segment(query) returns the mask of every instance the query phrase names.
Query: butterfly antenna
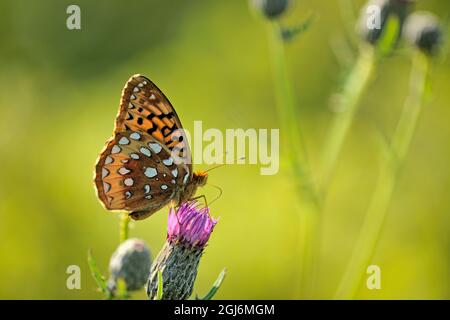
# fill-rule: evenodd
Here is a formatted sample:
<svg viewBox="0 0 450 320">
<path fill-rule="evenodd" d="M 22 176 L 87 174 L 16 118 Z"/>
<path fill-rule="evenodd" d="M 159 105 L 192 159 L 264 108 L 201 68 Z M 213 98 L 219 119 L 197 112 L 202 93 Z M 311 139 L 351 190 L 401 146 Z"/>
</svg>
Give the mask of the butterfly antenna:
<svg viewBox="0 0 450 320">
<path fill-rule="evenodd" d="M 204 171 L 204 172 L 208 172 L 215 169 L 222 167 L 226 165 L 226 163 L 222 163 L 224 164 L 220 164 L 210 168 Z M 243 160 L 247 157 L 242 157 L 237 160 Z"/>
<path fill-rule="evenodd" d="M 209 172 L 210 171 L 226 165 L 225 162 L 224 164 L 220 164 L 218 165 L 208 169 L 203 172 Z"/>
<path fill-rule="evenodd" d="M 223 189 L 221 187 L 211 184 L 208 183 L 208 185 L 217 189 L 218 191 L 219 189 L 219 195 L 215 198 L 209 203 L 209 206 L 221 197 L 223 193 Z"/>
</svg>

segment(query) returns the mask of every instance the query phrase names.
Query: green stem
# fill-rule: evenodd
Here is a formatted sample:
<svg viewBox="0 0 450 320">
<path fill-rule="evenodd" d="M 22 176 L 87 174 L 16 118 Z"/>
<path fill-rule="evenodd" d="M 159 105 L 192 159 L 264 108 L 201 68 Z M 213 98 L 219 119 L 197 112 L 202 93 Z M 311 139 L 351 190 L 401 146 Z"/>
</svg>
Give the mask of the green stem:
<svg viewBox="0 0 450 320">
<path fill-rule="evenodd" d="M 347 135 L 358 108 L 360 100 L 367 88 L 375 68 L 375 58 L 374 49 L 368 45 L 362 45 L 358 59 L 345 85 L 339 105 L 337 106 L 338 112 L 335 116 L 324 148 L 321 165 L 322 175 L 320 183 L 320 191 L 324 197 L 328 187 L 331 176 L 333 172 L 344 141 Z"/>
<path fill-rule="evenodd" d="M 294 174 L 298 179 L 298 189 L 303 197 L 307 197 L 309 201 L 317 202 L 313 182 L 310 173 L 307 153 L 299 121 L 298 111 L 292 90 L 285 54 L 284 41 L 282 37 L 281 29 L 277 22 L 271 22 L 269 25 L 270 46 L 277 104 L 279 118 L 280 118 L 282 133 L 281 132 L 283 146 L 288 158 Z"/>
<path fill-rule="evenodd" d="M 413 60 L 413 64 L 410 82 L 410 93 L 405 104 L 405 106 L 393 137 L 392 148 L 396 153 L 398 162 L 402 162 L 405 157 L 414 133 L 422 108 L 422 106 L 425 102 L 427 91 L 429 73 L 430 71 L 429 58 L 419 51 L 415 53 Z"/>
<path fill-rule="evenodd" d="M 311 285 L 308 280 L 313 278 L 310 277 L 314 258 L 313 254 L 314 250 L 313 247 L 316 243 L 314 236 L 317 223 L 315 222 L 318 218 L 320 211 L 320 204 L 311 174 L 306 150 L 300 126 L 298 112 L 293 93 L 286 60 L 284 43 L 280 26 L 277 22 L 270 22 L 268 25 L 268 31 L 270 50 L 271 56 L 278 115 L 280 121 L 282 144 L 283 149 L 289 161 L 292 174 L 296 183 L 295 188 L 302 207 L 298 216 L 300 228 L 299 233 L 299 242 L 301 253 L 299 264 L 300 274 L 299 279 L 300 283 L 297 287 L 303 289 L 300 291 L 308 292 Z"/>
<path fill-rule="evenodd" d="M 393 137 L 391 149 L 386 161 L 382 165 L 376 186 L 357 242 L 343 278 L 336 294 L 336 298 L 341 299 L 350 299 L 354 298 L 362 281 L 364 275 L 374 255 L 381 232 L 393 194 L 399 173 L 400 168 L 404 160 L 415 130 L 426 95 L 427 82 L 429 71 L 429 62 L 427 57 L 418 52 L 414 57 L 411 76 L 410 93 L 407 99 L 400 119 Z"/>
<path fill-rule="evenodd" d="M 120 243 L 121 243 L 127 240 L 129 235 L 129 223 L 130 219 L 128 214 L 127 213 L 123 213 L 121 217 L 120 224 Z"/>
</svg>

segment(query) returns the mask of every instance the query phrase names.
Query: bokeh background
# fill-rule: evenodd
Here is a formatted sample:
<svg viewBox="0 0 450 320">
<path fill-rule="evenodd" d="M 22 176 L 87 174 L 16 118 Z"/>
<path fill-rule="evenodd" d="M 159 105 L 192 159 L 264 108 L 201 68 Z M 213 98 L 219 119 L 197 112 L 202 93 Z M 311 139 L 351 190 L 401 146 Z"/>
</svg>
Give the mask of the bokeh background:
<svg viewBox="0 0 450 320">
<path fill-rule="evenodd" d="M 202 120 L 204 128 L 278 128 L 266 35 L 262 21 L 252 13 L 246 1 L 173 0 L 169 1 L 134 0 L 118 1 L 2 0 L 0 6 L 0 299 L 101 299 L 87 268 L 87 252 L 90 247 L 102 271 L 106 274 L 109 258 L 118 243 L 118 215 L 106 212 L 96 198 L 92 181 L 94 161 L 112 131 L 122 87 L 131 74 L 140 73 L 147 75 L 165 92 L 177 110 L 185 127 L 191 129 L 194 120 Z M 424 110 L 392 203 L 373 262 L 382 269 L 382 289 L 370 291 L 362 287 L 357 298 L 450 299 L 449 177 L 450 138 L 450 62 L 441 58 L 436 63 L 432 79 L 434 96 Z M 297 246 L 298 226 L 296 199 L 286 165 L 282 163 L 279 175 L 261 176 L 256 165 L 231 165 L 211 172 L 210 182 L 224 188 L 223 196 L 212 205 L 212 214 L 221 217 L 201 262 L 195 293 L 205 294 L 222 268 L 227 267 L 228 275 L 216 298 L 231 299 L 299 298 L 295 287 L 299 255 Z M 376 78 L 362 101 L 360 110 L 342 152 L 326 204 L 320 267 L 315 297 L 332 298 L 350 255 L 375 183 L 379 162 L 378 147 L 373 135 L 374 124 L 390 135 L 394 129 L 407 92 L 410 63 L 409 55 L 403 49 L 379 67 Z M 336 54 L 336 49 L 348 35 L 348 12 L 341 10 L 340 1 L 297 0 L 285 18 L 286 24 L 302 21 L 314 12 L 317 18 L 310 30 L 288 45 L 287 54 L 311 162 L 316 164 L 331 118 L 330 105 L 348 70 Z M 131 236 L 146 239 L 155 257 L 165 240 L 167 208 L 149 219 L 132 224 Z M 417 7 L 431 11 L 444 19 L 450 11 L 450 3 L 445 0 L 419 1 Z M 81 8 L 81 31 L 71 31 L 66 28 L 66 7 L 77 3 Z M 82 290 L 66 289 L 66 268 L 74 263 L 82 269 Z M 204 192 L 210 199 L 218 195 L 215 189 L 206 186 Z M 357 9 L 363 1 L 352 1 Z M 142 291 L 133 297 L 146 298 Z M 356 52 L 349 50 L 348 61 Z"/>
</svg>

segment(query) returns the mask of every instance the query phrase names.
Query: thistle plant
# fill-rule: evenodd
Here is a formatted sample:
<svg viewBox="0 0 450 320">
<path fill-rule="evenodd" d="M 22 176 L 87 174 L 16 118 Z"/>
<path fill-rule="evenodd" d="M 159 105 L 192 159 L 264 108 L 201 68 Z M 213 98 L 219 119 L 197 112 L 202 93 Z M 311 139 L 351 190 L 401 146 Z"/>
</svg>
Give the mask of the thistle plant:
<svg viewBox="0 0 450 320">
<path fill-rule="evenodd" d="M 110 275 L 108 281 L 103 275 L 97 265 L 96 261 L 93 257 L 90 250 L 88 254 L 88 262 L 91 273 L 98 287 L 99 291 L 103 293 L 106 299 L 128 299 L 131 292 L 143 289 L 148 276 L 151 262 L 150 250 L 144 241 L 140 239 L 132 238 L 121 243 L 111 257 L 109 265 L 109 269 Z"/>
<path fill-rule="evenodd" d="M 404 29 L 404 38 L 410 45 L 428 56 L 434 56 L 438 54 L 443 40 L 443 34 L 442 29 L 438 20 L 434 15 L 428 12 L 416 12 L 410 16 L 406 22 L 406 25 Z"/>
<path fill-rule="evenodd" d="M 356 30 L 360 37 L 358 57 L 344 85 L 342 93 L 337 106 L 334 107 L 338 112 L 334 116 L 322 154 L 320 188 L 321 196 L 325 197 L 327 189 L 339 155 L 346 137 L 357 112 L 359 105 L 361 99 L 371 82 L 376 71 L 377 66 L 383 59 L 391 54 L 397 45 L 404 22 L 408 14 L 411 4 L 415 1 L 407 0 L 369 0 L 362 10 L 357 25 Z M 380 10 L 380 26 L 372 25 L 368 20 L 367 9 L 370 6 L 377 6 Z"/>
<path fill-rule="evenodd" d="M 395 190 L 401 168 L 406 156 L 418 122 L 423 105 L 426 103 L 429 92 L 429 86 L 430 64 L 434 55 L 438 50 L 441 43 L 441 36 L 442 32 L 437 19 L 429 13 L 415 13 L 410 16 L 406 22 L 403 35 L 413 48 L 412 68 L 409 93 L 384 161 L 381 166 L 376 186 L 370 202 L 362 228 L 349 263 L 336 295 L 340 299 L 354 298 L 366 268 L 373 256 L 387 212 Z"/>
<path fill-rule="evenodd" d="M 395 40 L 399 40 L 401 36 L 401 30 L 410 9 L 410 5 L 416 1 L 414 0 L 370 0 L 362 9 L 356 29 L 361 39 L 375 46 L 382 37 L 385 29 L 391 17 L 394 16 L 398 19 L 400 28 L 395 35 Z M 378 7 L 380 11 L 380 23 L 379 27 L 372 25 L 367 16 L 367 11 L 370 6 Z"/>
<path fill-rule="evenodd" d="M 194 201 L 182 204 L 178 209 L 171 208 L 169 214 L 168 221 L 167 240 L 151 267 L 150 274 L 147 285 L 147 294 L 150 299 L 168 299 L 181 300 L 189 298 L 193 292 L 193 288 L 197 274 L 197 269 L 205 247 L 217 222 L 218 221 L 210 216 L 208 207 L 201 207 Z M 158 288 L 162 282 L 162 293 Z"/>
<path fill-rule="evenodd" d="M 391 144 L 386 161 L 383 165 L 359 240 L 356 245 L 353 257 L 339 288 L 338 297 L 353 297 L 359 280 L 374 250 L 384 217 L 394 189 L 400 165 L 406 154 L 426 93 L 429 58 L 437 49 L 441 33 L 434 18 L 409 16 L 414 0 L 369 0 L 362 10 L 356 29 L 359 36 L 358 57 L 344 85 L 341 97 L 336 108 L 339 112 L 335 115 L 322 153 L 321 174 L 317 187 L 311 173 L 305 144 L 303 140 L 298 107 L 295 101 L 294 91 L 290 82 L 285 52 L 286 43 L 309 27 L 310 21 L 303 23 L 300 27 L 288 28 L 282 25 L 282 19 L 288 8 L 288 1 L 252 1 L 253 5 L 264 19 L 267 26 L 273 73 L 276 101 L 281 129 L 289 140 L 282 141 L 295 181 L 301 205 L 299 217 L 300 228 L 299 233 L 301 247 L 299 287 L 308 294 L 314 279 L 314 271 L 319 249 L 322 211 L 322 204 L 326 197 L 328 185 L 344 142 L 357 113 L 360 101 L 374 77 L 378 65 L 386 58 L 394 53 L 403 36 L 418 48 L 414 56 L 410 94 Z M 379 25 L 368 23 L 368 6 L 376 6 L 379 10 Z"/>
<path fill-rule="evenodd" d="M 250 3 L 262 18 L 266 26 L 271 60 L 277 111 L 280 124 L 280 129 L 283 133 L 282 145 L 284 146 L 285 154 L 290 166 L 291 174 L 294 178 L 295 190 L 299 200 L 300 210 L 295 213 L 299 225 L 298 240 L 300 255 L 298 262 L 299 271 L 298 284 L 294 286 L 296 291 L 306 293 L 312 288 L 312 276 L 314 260 L 314 247 L 316 246 L 317 224 L 321 209 L 321 205 L 310 166 L 306 147 L 301 127 L 298 105 L 295 100 L 294 90 L 290 78 L 288 65 L 285 53 L 286 42 L 293 40 L 307 30 L 311 26 L 314 16 L 312 15 L 307 19 L 297 25 L 287 27 L 281 24 L 281 20 L 289 7 L 288 1 L 278 0 L 270 1 L 254 1 Z M 269 14 L 275 6 L 278 10 L 276 15 Z"/>
<path fill-rule="evenodd" d="M 129 218 L 123 213 L 120 223 L 120 233 L 121 243 L 111 257 L 109 265 L 109 271 L 110 275 L 108 280 L 104 277 L 90 251 L 88 255 L 88 262 L 91 273 L 98 287 L 99 291 L 103 293 L 106 299 L 129 299 L 131 292 L 143 289 L 146 284 L 149 298 L 154 300 L 169 299 L 186 299 L 191 296 L 197 273 L 198 264 L 211 234 L 218 221 L 210 216 L 208 207 L 200 208 L 197 202 L 194 201 L 182 204 L 177 210 L 170 208 L 168 222 L 167 241 L 152 265 L 150 251 L 143 240 L 134 238 L 128 239 Z M 225 268 L 219 275 L 209 292 L 199 300 L 209 300 L 213 298 L 220 287 L 226 275 Z"/>
<path fill-rule="evenodd" d="M 126 291 L 128 292 L 142 289 L 144 286 L 148 277 L 151 263 L 151 257 L 150 252 L 145 242 L 140 239 L 132 238 L 121 243 L 112 256 L 110 260 L 109 267 L 110 277 L 108 281 L 108 289 L 114 297 L 114 295 L 120 285 L 119 281 L 123 281 Z"/>
<path fill-rule="evenodd" d="M 260 10 L 263 15 L 269 19 L 275 19 L 282 15 L 287 9 L 289 5 L 289 0 L 251 0 L 253 5 L 254 6 Z"/>
</svg>

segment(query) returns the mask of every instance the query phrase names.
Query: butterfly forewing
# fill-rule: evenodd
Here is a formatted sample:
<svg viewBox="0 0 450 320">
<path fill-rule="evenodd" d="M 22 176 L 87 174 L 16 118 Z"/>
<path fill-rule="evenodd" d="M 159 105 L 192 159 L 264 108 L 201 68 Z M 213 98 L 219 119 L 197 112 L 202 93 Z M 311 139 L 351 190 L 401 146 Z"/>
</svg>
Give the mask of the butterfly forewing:
<svg viewBox="0 0 450 320">
<path fill-rule="evenodd" d="M 179 150 L 178 155 L 184 158 L 184 162 L 191 167 L 191 156 L 189 147 L 184 134 L 180 120 L 171 104 L 159 88 L 144 76 L 138 75 L 134 75 L 127 83 L 123 90 L 122 95 L 119 113 L 116 122 L 116 131 L 134 130 L 149 134 L 162 144 L 172 151 L 175 146 Z"/>
</svg>

